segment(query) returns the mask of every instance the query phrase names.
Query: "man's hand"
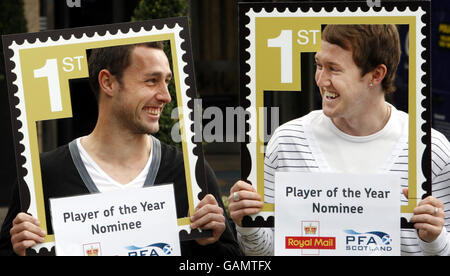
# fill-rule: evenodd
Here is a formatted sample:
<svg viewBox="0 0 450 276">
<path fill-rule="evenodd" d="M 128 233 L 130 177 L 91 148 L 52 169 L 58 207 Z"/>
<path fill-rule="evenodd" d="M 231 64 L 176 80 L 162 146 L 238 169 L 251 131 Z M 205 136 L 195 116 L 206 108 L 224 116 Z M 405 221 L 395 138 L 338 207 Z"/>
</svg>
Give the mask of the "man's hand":
<svg viewBox="0 0 450 276">
<path fill-rule="evenodd" d="M 40 222 L 35 218 L 25 213 L 19 213 L 13 221 L 13 226 L 10 230 L 11 238 L 11 242 L 15 253 L 20 256 L 25 256 L 26 249 L 34 246 L 38 243 L 44 242 L 44 238 L 46 234 L 44 230 L 40 228 Z"/>
<path fill-rule="evenodd" d="M 418 234 L 421 239 L 427 242 L 431 242 L 437 239 L 441 232 L 444 225 L 444 220 L 445 214 L 443 210 L 443 203 L 439 200 L 432 196 L 429 196 L 423 200 L 419 202 L 418 206 L 413 209 L 414 214 L 410 221 L 414 224 L 414 228 L 418 229 Z M 408 199 L 408 188 L 403 189 L 403 193 Z"/>
<path fill-rule="evenodd" d="M 225 222 L 225 218 L 223 214 L 223 210 L 218 204 L 214 196 L 209 194 L 202 199 L 196 208 L 194 212 L 193 216 L 191 216 L 191 229 L 199 228 L 202 230 L 212 230 L 214 236 L 207 238 L 197 239 L 196 241 L 201 245 L 206 245 L 211 244 L 217 241 L 225 230 L 226 227 Z"/>
<path fill-rule="evenodd" d="M 260 212 L 263 206 L 263 202 L 261 201 L 261 197 L 256 191 L 251 184 L 247 183 L 243 181 L 237 181 L 230 190 L 229 203 L 230 216 L 237 226 L 242 226 L 242 218 L 247 215 L 255 214 Z"/>
</svg>

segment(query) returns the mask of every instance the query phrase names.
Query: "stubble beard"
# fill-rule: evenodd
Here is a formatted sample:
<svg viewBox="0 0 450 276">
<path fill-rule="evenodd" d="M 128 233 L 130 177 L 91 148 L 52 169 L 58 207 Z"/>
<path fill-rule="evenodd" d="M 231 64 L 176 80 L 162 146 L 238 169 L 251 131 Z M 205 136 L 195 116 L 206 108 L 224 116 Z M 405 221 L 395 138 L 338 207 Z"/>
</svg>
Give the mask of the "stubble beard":
<svg viewBox="0 0 450 276">
<path fill-rule="evenodd" d="M 159 131 L 159 123 L 158 121 L 151 123 L 145 123 L 145 118 L 142 118 L 143 114 L 142 115 L 143 110 L 134 112 L 127 111 L 123 105 L 116 117 L 120 124 L 123 129 L 127 129 L 129 132 L 137 135 L 141 135 L 146 134 L 144 135 L 154 134 Z"/>
</svg>

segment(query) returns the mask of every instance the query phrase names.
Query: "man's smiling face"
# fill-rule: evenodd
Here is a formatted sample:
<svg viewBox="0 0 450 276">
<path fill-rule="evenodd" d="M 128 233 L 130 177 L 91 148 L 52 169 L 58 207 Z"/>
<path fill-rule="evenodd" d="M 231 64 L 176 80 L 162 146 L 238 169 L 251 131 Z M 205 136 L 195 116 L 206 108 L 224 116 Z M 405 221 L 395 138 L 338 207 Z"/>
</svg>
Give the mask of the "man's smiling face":
<svg viewBox="0 0 450 276">
<path fill-rule="evenodd" d="M 134 132 L 141 133 L 156 133 L 159 129 L 159 119 L 164 106 L 172 100 L 168 90 L 168 85 L 172 77 L 169 62 L 163 50 L 149 47 L 138 46 L 133 49 L 130 57 L 131 63 L 124 71 L 120 82 L 120 86 L 118 96 L 115 100 L 115 107 L 120 120 L 124 123 L 124 127 L 131 128 Z"/>
<path fill-rule="evenodd" d="M 316 83 L 319 87 L 322 98 L 322 108 L 325 115 L 333 119 L 342 118 L 351 119 L 355 116 L 359 116 L 365 111 L 367 106 L 373 103 L 375 93 L 371 93 L 369 88 L 370 78 L 369 73 L 361 77 L 361 70 L 355 63 L 352 56 L 352 51 L 346 50 L 337 45 L 322 40 L 322 46 L 321 51 L 317 52 L 315 59 L 317 65 L 316 69 L 315 78 Z"/>
</svg>

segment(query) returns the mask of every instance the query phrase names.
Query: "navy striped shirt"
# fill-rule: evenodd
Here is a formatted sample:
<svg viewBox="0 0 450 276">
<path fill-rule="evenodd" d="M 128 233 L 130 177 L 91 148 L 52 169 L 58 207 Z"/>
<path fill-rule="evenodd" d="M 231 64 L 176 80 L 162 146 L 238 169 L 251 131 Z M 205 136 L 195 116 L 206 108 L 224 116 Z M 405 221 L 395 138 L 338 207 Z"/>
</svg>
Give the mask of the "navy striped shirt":
<svg viewBox="0 0 450 276">
<path fill-rule="evenodd" d="M 317 142 L 311 134 L 311 116 L 316 116 L 321 111 L 313 111 L 312 113 L 284 124 L 276 130 L 266 149 L 264 176 L 264 198 L 266 203 L 274 203 L 274 196 L 275 186 L 274 179 L 276 171 L 319 172 L 331 171 L 319 150 L 315 148 Z M 437 131 L 432 130 L 432 194 L 444 204 L 445 220 L 445 226 L 441 235 L 434 243 L 428 244 L 419 239 L 415 229 L 401 229 L 401 255 L 450 255 L 450 237 L 447 233 L 450 229 L 450 144 L 446 137 Z M 244 252 L 248 255 L 273 255 L 273 228 L 244 229 L 237 226 L 239 243 Z M 399 140 L 396 148 L 392 153 L 390 165 L 384 170 L 400 175 L 402 188 L 408 188 L 408 141 L 406 128 L 405 133 Z M 407 205 L 407 199 L 403 197 L 402 204 Z M 406 116 L 396 116 L 404 120 Z M 392 112 L 401 112 L 393 108 Z"/>
</svg>

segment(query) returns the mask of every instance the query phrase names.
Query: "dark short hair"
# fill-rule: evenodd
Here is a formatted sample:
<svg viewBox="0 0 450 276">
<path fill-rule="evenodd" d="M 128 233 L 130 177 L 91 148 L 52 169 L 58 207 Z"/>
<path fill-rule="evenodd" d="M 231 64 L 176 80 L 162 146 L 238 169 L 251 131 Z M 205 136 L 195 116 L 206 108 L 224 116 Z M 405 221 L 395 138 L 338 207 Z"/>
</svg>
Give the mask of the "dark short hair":
<svg viewBox="0 0 450 276">
<path fill-rule="evenodd" d="M 99 97 L 99 85 L 98 76 L 101 70 L 106 69 L 117 78 L 120 84 L 124 70 L 130 65 L 131 61 L 130 56 L 132 51 L 135 47 L 140 46 L 159 49 L 163 50 L 165 45 L 163 41 L 158 41 L 156 42 L 150 42 L 135 44 L 124 45 L 100 48 L 91 49 L 88 60 L 89 78 L 90 87 L 94 93 L 97 101 Z"/>
<path fill-rule="evenodd" d="M 401 50 L 399 34 L 396 26 L 391 24 L 373 24 L 369 25 L 327 25 L 322 33 L 322 39 L 332 44 L 335 44 L 346 50 L 351 50 L 353 53 L 353 60 L 357 66 L 361 69 L 362 76 L 375 69 L 378 65 L 383 64 L 387 67 L 387 72 L 382 84 L 385 93 L 390 93 L 395 91 L 394 83 L 396 75 L 397 68 L 400 61 Z"/>
</svg>

